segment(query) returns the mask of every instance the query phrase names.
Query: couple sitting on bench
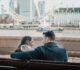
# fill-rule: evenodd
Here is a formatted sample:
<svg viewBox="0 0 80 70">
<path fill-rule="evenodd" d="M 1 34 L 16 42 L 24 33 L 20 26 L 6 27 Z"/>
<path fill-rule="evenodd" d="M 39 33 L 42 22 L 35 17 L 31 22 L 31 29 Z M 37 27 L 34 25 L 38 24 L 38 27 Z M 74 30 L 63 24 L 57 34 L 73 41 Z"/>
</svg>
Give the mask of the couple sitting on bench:
<svg viewBox="0 0 80 70">
<path fill-rule="evenodd" d="M 12 58 L 21 59 L 34 59 L 45 60 L 49 60 L 63 62 L 67 62 L 68 60 L 68 55 L 65 49 L 63 48 L 59 48 L 59 44 L 58 46 L 57 43 L 55 41 L 55 35 L 53 31 L 46 31 L 48 32 L 44 32 L 43 35 L 44 37 L 43 38 L 44 44 L 40 46 L 38 46 L 38 47 L 33 49 L 32 46 L 33 45 L 32 42 L 32 38 L 29 36 L 24 37 L 21 42 L 21 43 L 18 48 L 18 49 L 13 52 L 10 54 Z"/>
</svg>

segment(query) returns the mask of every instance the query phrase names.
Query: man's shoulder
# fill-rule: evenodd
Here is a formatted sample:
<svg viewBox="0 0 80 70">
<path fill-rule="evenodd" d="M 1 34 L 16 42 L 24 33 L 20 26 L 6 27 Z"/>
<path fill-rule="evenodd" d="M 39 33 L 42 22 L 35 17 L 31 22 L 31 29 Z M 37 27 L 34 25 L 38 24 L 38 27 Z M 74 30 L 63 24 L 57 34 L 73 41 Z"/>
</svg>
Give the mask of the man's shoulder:
<svg viewBox="0 0 80 70">
<path fill-rule="evenodd" d="M 40 45 L 42 46 L 39 46 L 35 49 L 40 49 L 44 47 L 44 45 Z"/>
<path fill-rule="evenodd" d="M 66 49 L 65 48 L 61 48 L 57 47 L 53 50 L 56 52 L 66 52 Z"/>
<path fill-rule="evenodd" d="M 41 52 L 44 50 L 45 46 L 44 45 L 40 45 L 42 46 L 38 46 L 38 47 L 34 49 Z"/>
</svg>

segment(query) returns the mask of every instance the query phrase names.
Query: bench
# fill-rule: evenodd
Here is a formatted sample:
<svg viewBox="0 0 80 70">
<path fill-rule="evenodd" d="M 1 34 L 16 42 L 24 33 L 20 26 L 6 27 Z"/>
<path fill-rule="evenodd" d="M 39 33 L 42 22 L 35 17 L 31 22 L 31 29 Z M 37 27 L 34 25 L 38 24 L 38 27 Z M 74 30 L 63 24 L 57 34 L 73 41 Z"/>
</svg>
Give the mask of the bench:
<svg viewBox="0 0 80 70">
<path fill-rule="evenodd" d="M 37 69 L 41 70 L 45 69 L 44 70 L 48 69 L 46 70 L 66 70 L 64 69 L 71 70 L 80 70 L 80 63 L 76 63 L 64 62 L 58 62 L 43 60 L 22 60 L 12 59 L 4 58 L 0 58 L 0 70 L 4 69 L 7 70 L 39 70 Z"/>
</svg>

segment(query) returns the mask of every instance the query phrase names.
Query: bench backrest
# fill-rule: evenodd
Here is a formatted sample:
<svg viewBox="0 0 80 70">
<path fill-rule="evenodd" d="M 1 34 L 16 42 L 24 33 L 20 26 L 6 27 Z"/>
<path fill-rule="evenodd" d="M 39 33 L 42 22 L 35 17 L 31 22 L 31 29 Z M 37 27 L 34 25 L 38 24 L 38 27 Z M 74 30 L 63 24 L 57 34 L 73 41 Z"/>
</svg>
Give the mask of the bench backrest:
<svg viewBox="0 0 80 70">
<path fill-rule="evenodd" d="M 14 70 L 17 70 L 15 69 L 20 70 L 26 69 L 24 70 L 28 69 L 26 70 L 33 70 L 37 69 L 38 70 L 39 69 L 44 70 L 42 69 L 52 70 L 50 69 L 55 70 L 66 70 L 64 69 L 71 70 L 80 70 L 80 64 L 76 63 L 72 63 L 66 62 L 67 63 L 63 62 L 57 62 L 51 61 L 37 60 L 21 60 L 7 59 L 0 59 L 0 70 L 1 70 L 1 66 L 6 66 L 10 66 L 7 68 L 7 67 L 5 68 L 13 70 L 11 68 L 12 66 Z M 6 67 L 4 67 L 2 67 L 4 68 Z"/>
</svg>

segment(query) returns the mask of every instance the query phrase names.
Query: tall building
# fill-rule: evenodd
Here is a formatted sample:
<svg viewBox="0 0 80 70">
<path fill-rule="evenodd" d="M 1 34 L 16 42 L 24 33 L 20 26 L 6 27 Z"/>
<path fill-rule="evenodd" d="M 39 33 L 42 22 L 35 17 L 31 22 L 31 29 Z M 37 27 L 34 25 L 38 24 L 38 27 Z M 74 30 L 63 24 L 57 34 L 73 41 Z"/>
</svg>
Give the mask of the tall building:
<svg viewBox="0 0 80 70">
<path fill-rule="evenodd" d="M 42 0 L 10 0 L 10 5 L 11 9 L 14 9 L 12 10 L 17 11 L 15 12 L 22 16 L 29 17 L 31 19 L 35 19 L 39 17 L 44 15 L 45 3 L 45 1 L 44 0 L 40 1 Z"/>
<path fill-rule="evenodd" d="M 31 16 L 32 8 L 31 10 L 32 6 L 31 8 L 32 4 L 31 4 L 33 0 L 18 0 L 19 9 L 19 13 L 20 15 L 25 16 L 31 17 Z"/>
<path fill-rule="evenodd" d="M 9 14 L 10 10 L 11 10 L 15 11 L 17 7 L 17 0 L 0 0 L 0 13 L 1 15 L 8 14 Z M 6 5 L 5 6 L 5 4 L 6 4 Z"/>
<path fill-rule="evenodd" d="M 18 15 L 19 13 L 19 7 L 18 0 L 10 0 L 9 4 L 10 10 L 12 10 L 16 12 Z"/>
<path fill-rule="evenodd" d="M 9 5 L 12 10 L 14 10 L 14 0 L 10 0 Z"/>
<path fill-rule="evenodd" d="M 9 12 L 9 0 L 0 0 L 0 14 L 3 15 L 10 13 Z M 5 4 L 6 4 L 6 5 L 5 6 Z"/>
<path fill-rule="evenodd" d="M 38 4 L 39 9 L 41 17 L 42 16 L 43 16 L 45 12 L 45 1 L 43 0 L 41 1 L 39 1 Z"/>
<path fill-rule="evenodd" d="M 32 3 L 32 19 L 34 19 L 34 20 L 38 18 L 39 16 L 39 11 L 38 4 L 38 0 L 37 1 L 36 3 L 36 0 L 33 0 Z"/>
</svg>

